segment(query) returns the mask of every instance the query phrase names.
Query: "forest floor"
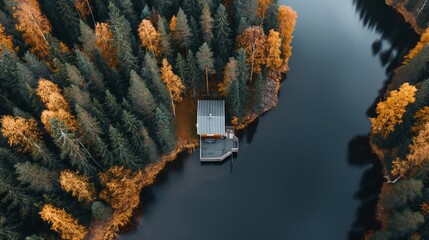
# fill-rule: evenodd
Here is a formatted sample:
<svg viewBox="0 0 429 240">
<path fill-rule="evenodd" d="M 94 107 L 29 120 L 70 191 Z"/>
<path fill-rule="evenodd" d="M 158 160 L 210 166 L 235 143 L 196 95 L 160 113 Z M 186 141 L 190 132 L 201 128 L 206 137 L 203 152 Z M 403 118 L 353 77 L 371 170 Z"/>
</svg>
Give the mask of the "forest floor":
<svg viewBox="0 0 429 240">
<path fill-rule="evenodd" d="M 192 97 L 192 93 L 188 92 L 184 96 L 182 101 L 176 104 L 176 116 L 175 120 L 176 132 L 178 140 L 179 141 L 194 140 L 198 140 L 198 137 L 196 133 L 196 127 L 197 121 L 196 117 L 197 113 L 197 100 Z"/>
</svg>

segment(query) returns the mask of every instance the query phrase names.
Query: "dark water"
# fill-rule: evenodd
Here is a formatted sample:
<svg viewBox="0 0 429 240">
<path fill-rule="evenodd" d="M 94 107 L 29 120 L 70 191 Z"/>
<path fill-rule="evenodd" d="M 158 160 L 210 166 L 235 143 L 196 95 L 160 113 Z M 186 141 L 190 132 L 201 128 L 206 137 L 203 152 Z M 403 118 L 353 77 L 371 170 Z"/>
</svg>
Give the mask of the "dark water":
<svg viewBox="0 0 429 240">
<path fill-rule="evenodd" d="M 370 128 L 367 112 L 379 95 L 379 90 L 383 88 L 389 67 L 397 64 L 400 55 L 415 42 L 415 36 L 396 14 L 383 4 L 383 0 L 289 0 L 280 2 L 292 6 L 298 13 L 298 23 L 296 27 L 290 71 L 282 87 L 279 105 L 244 132 L 241 138 L 239 157 L 220 165 L 201 165 L 198 159 L 198 152 L 175 162 L 161 175 L 158 184 L 143 192 L 143 216 L 139 217 L 136 229 L 121 237 L 122 239 L 185 240 L 287 239 L 296 240 L 316 240 L 359 239 L 365 229 L 374 225 L 373 212 L 381 179 L 380 173 L 368 148 L 367 134 Z"/>
</svg>

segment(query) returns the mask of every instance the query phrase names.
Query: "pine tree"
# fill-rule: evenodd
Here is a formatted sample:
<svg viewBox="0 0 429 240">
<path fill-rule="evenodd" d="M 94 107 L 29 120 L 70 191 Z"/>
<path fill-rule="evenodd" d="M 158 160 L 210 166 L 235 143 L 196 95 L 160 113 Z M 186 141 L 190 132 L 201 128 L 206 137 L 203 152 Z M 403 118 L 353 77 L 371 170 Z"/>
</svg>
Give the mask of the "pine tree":
<svg viewBox="0 0 429 240">
<path fill-rule="evenodd" d="M 236 22 L 239 22 L 241 17 L 243 17 L 252 25 L 256 24 L 256 19 L 258 15 L 258 0 L 233 0 L 234 4 L 235 14 L 236 18 Z"/>
<path fill-rule="evenodd" d="M 74 53 L 76 53 L 77 66 L 79 70 L 88 83 L 88 89 L 92 92 L 98 92 L 100 93 L 105 91 L 104 77 L 103 75 L 98 69 L 88 56 L 78 50 Z"/>
<path fill-rule="evenodd" d="M 180 102 L 182 99 L 182 94 L 185 88 L 183 84 L 181 79 L 172 71 L 172 66 L 168 63 L 167 59 L 163 59 L 162 63 L 161 74 L 161 78 L 170 94 L 171 104 L 173 110 L 173 114 L 175 117 L 175 106 L 174 102 Z"/>
<path fill-rule="evenodd" d="M 203 39 L 199 36 L 202 36 L 199 25 L 198 24 L 194 17 L 190 17 L 189 21 L 189 25 L 191 32 L 192 37 L 191 37 L 188 45 L 188 49 L 190 49 L 193 51 L 197 51 L 197 50 L 201 44 L 202 40 Z"/>
<path fill-rule="evenodd" d="M 176 72 L 177 72 L 179 77 L 184 80 L 185 84 L 188 85 L 186 79 L 187 75 L 186 70 L 187 65 L 186 61 L 180 53 L 178 53 L 176 58 L 175 65 Z"/>
<path fill-rule="evenodd" d="M 192 89 L 193 93 L 194 98 L 197 94 L 197 90 L 201 87 L 200 80 L 199 82 L 200 77 L 198 69 L 198 62 L 196 58 L 191 50 L 188 51 L 187 62 L 187 70 L 186 68 L 187 75 L 186 80 L 188 87 Z"/>
<path fill-rule="evenodd" d="M 120 6 L 122 14 L 124 15 L 131 24 L 132 27 L 133 25 L 133 29 L 135 29 L 138 23 L 138 19 L 136 14 L 134 8 L 132 0 L 121 0 L 117 1 L 114 1 Z"/>
<path fill-rule="evenodd" d="M 24 58 L 25 64 L 30 70 L 33 74 L 36 79 L 41 78 L 47 78 L 49 75 L 49 71 L 48 67 L 44 61 L 42 61 L 37 57 L 29 52 L 27 52 L 24 54 Z"/>
<path fill-rule="evenodd" d="M 83 142 L 86 146 L 95 147 L 97 146 L 97 142 L 99 137 L 103 134 L 103 130 L 100 126 L 100 124 L 89 112 L 79 105 L 77 105 L 75 109 L 76 109 L 78 122 L 79 124 L 79 129 L 81 133 L 81 138 Z"/>
<path fill-rule="evenodd" d="M 222 62 L 226 62 L 230 55 L 232 49 L 233 43 L 231 39 L 232 32 L 230 27 L 230 23 L 228 21 L 228 16 L 225 7 L 221 4 L 217 10 L 214 19 L 214 29 L 213 27 L 214 37 L 213 42 L 216 47 L 216 56 L 220 58 Z"/>
<path fill-rule="evenodd" d="M 279 7 L 278 3 L 274 2 L 272 3 L 271 3 L 267 11 L 266 16 L 264 28 L 265 32 L 270 32 L 268 31 L 272 29 L 278 32 L 279 28 L 278 13 Z"/>
<path fill-rule="evenodd" d="M 43 220 L 52 224 L 51 229 L 58 232 L 62 239 L 67 239 L 80 240 L 84 238 L 87 233 L 87 231 L 84 226 L 80 225 L 77 220 L 76 220 L 69 214 L 63 209 L 57 208 L 50 204 L 45 204 L 42 209 L 40 213 L 41 217 Z"/>
<path fill-rule="evenodd" d="M 148 5 L 146 4 L 142 10 L 140 17 L 142 19 L 149 19 L 150 15 L 151 17 L 151 12 Z"/>
<path fill-rule="evenodd" d="M 130 146 L 132 146 L 130 144 L 124 136 L 120 133 L 118 129 L 117 129 L 110 125 L 109 130 L 109 135 L 111 143 L 111 147 L 113 150 L 114 155 L 117 160 L 121 165 L 126 167 L 130 169 L 137 169 L 138 165 L 137 162 L 137 158 L 129 147 Z"/>
<path fill-rule="evenodd" d="M 35 191 L 52 192 L 58 188 L 56 181 L 58 177 L 58 173 L 51 171 L 44 167 L 43 167 L 36 163 L 31 163 L 27 161 L 23 163 L 19 163 L 15 165 L 16 172 L 18 176 L 17 178 L 21 183 L 25 184 L 29 184 L 29 188 Z"/>
<path fill-rule="evenodd" d="M 247 62 L 246 54 L 244 50 L 240 48 L 237 60 L 237 78 L 231 82 L 228 90 L 227 99 L 232 116 L 232 117 L 236 117 L 240 119 L 242 118 L 246 109 L 247 102 L 248 96 L 248 92 L 246 84 L 249 74 L 249 68 Z"/>
<path fill-rule="evenodd" d="M 144 64 L 141 73 L 142 71 L 142 77 L 145 81 L 153 96 L 157 96 L 161 101 L 160 102 L 164 104 L 169 104 L 170 100 L 168 92 L 166 88 L 161 79 L 160 72 L 160 70 L 157 64 L 157 62 L 153 55 L 146 53 L 144 60 Z"/>
<path fill-rule="evenodd" d="M 113 45 L 118 51 L 118 65 L 123 74 L 127 79 L 129 74 L 132 69 L 137 69 L 137 60 L 133 53 L 133 48 L 132 46 L 133 38 L 130 24 L 126 18 L 122 15 L 120 13 L 119 9 L 110 1 L 109 5 L 110 25 L 113 36 Z"/>
<path fill-rule="evenodd" d="M 80 20 L 79 24 L 80 32 L 80 37 L 79 39 L 82 44 L 83 50 L 84 52 L 90 56 L 94 56 L 94 52 L 96 51 L 96 37 L 95 33 L 86 23 L 81 20 Z"/>
<path fill-rule="evenodd" d="M 200 70 L 205 71 L 206 81 L 207 94 L 209 97 L 209 83 L 208 78 L 209 74 L 214 74 L 215 72 L 214 65 L 213 54 L 207 43 L 204 43 L 200 48 L 196 55 L 197 57 Z"/>
<path fill-rule="evenodd" d="M 160 148 L 162 153 L 166 153 L 173 150 L 175 146 L 176 137 L 170 120 L 170 117 L 165 107 L 161 105 L 161 106 L 156 109 L 156 113 L 157 139 L 159 143 L 158 145 Z"/>
<path fill-rule="evenodd" d="M 53 25 L 54 28 L 58 31 L 58 35 L 61 40 L 71 44 L 77 41 L 80 34 L 79 29 L 79 22 L 80 18 L 72 2 L 67 0 L 45 0 L 43 4 L 44 10 Z"/>
<path fill-rule="evenodd" d="M 130 76 L 130 86 L 128 92 L 128 97 L 134 110 L 142 115 L 145 118 L 146 122 L 152 122 L 154 118 L 155 114 L 156 104 L 155 100 L 152 94 L 147 87 L 144 81 L 135 71 L 131 71 Z"/>
<path fill-rule="evenodd" d="M 211 13 L 209 5 L 206 2 L 204 5 L 200 19 L 200 23 L 202 30 L 204 38 L 204 41 L 210 45 L 213 37 L 213 21 L 214 21 L 211 15 Z"/>
<path fill-rule="evenodd" d="M 93 202 L 95 199 L 95 186 L 90 181 L 88 176 L 81 175 L 78 173 L 67 170 L 63 170 L 60 174 L 59 181 L 61 188 L 65 191 L 72 194 L 73 197 L 77 198 L 79 202 L 85 201 L 89 203 Z"/>
<path fill-rule="evenodd" d="M 200 4 L 199 0 L 184 0 L 182 4 L 185 14 L 189 16 L 190 17 L 197 17 L 200 13 L 201 11 Z"/>
<path fill-rule="evenodd" d="M 63 124 L 55 119 L 54 118 L 51 122 L 52 131 L 51 135 L 55 143 L 61 151 L 60 158 L 64 160 L 67 156 L 71 160 L 71 164 L 76 167 L 80 170 L 87 175 L 93 172 L 96 169 L 90 164 L 88 159 L 90 158 L 96 163 L 92 156 L 77 137 L 75 133 L 66 128 Z"/>
<path fill-rule="evenodd" d="M 189 48 L 190 40 L 192 36 L 191 30 L 188 24 L 187 16 L 185 14 L 181 8 L 180 8 L 177 14 L 176 22 L 174 28 L 171 28 L 173 41 L 174 39 L 176 43 L 179 47 L 181 47 L 187 49 Z"/>
<path fill-rule="evenodd" d="M 158 19 L 157 28 L 158 26 L 159 42 L 160 50 L 162 53 L 162 55 L 164 58 L 171 59 L 171 58 L 173 54 L 173 50 L 171 46 L 171 37 L 166 28 L 166 23 L 165 18 L 161 17 Z"/>
<path fill-rule="evenodd" d="M 106 111 L 110 116 L 112 118 L 117 121 L 118 120 L 120 119 L 121 110 L 121 106 L 118 102 L 115 96 L 111 94 L 112 93 L 108 90 L 107 89 L 106 94 L 104 106 L 106 110 Z"/>
</svg>

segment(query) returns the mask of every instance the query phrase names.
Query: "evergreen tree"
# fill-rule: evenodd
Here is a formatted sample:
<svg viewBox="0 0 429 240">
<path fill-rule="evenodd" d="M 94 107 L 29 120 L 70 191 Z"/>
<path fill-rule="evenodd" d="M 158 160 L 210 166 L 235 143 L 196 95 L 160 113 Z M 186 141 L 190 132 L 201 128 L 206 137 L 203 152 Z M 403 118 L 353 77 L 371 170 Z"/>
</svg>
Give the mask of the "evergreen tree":
<svg viewBox="0 0 429 240">
<path fill-rule="evenodd" d="M 168 92 L 160 77 L 160 70 L 157 64 L 157 62 L 153 55 L 149 54 L 151 53 L 146 53 L 144 60 L 144 65 L 142 69 L 142 76 L 143 78 L 146 82 L 148 87 L 153 94 L 153 95 L 158 97 L 163 104 L 169 104 L 170 100 Z"/>
<path fill-rule="evenodd" d="M 183 0 L 182 6 L 183 4 L 183 9 L 186 15 L 190 17 L 198 17 L 201 11 L 200 5 L 200 1 L 198 0 Z"/>
<path fill-rule="evenodd" d="M 83 53 L 78 50 L 77 49 L 76 54 L 77 66 L 79 70 L 88 83 L 88 89 L 92 92 L 105 92 L 104 76 L 103 75 L 98 69 L 93 62 L 91 62 L 90 58 Z"/>
<path fill-rule="evenodd" d="M 279 7 L 278 3 L 271 3 L 268 9 L 266 14 L 266 18 L 264 28 L 265 32 L 269 32 L 269 30 L 274 29 L 272 30 L 278 31 L 279 26 L 278 17 L 278 11 Z"/>
<path fill-rule="evenodd" d="M 120 119 L 121 110 L 121 106 L 117 101 L 116 97 L 111 94 L 109 90 L 107 90 L 106 93 L 104 106 L 105 106 L 106 111 L 110 116 L 112 118 L 117 121 Z"/>
<path fill-rule="evenodd" d="M 191 50 L 188 51 L 186 74 L 187 73 L 186 81 L 185 81 L 188 87 L 192 89 L 194 98 L 196 95 L 198 90 L 201 86 L 201 84 L 199 80 L 200 79 L 200 75 L 198 69 L 198 62 L 196 58 Z"/>
<path fill-rule="evenodd" d="M 138 23 L 138 19 L 136 14 L 134 8 L 132 0 L 116 0 L 116 5 L 119 5 L 121 9 L 122 14 L 124 15 L 131 24 L 132 27 L 133 25 L 133 29 L 135 29 Z"/>
<path fill-rule="evenodd" d="M 49 71 L 48 67 L 45 62 L 40 60 L 39 58 L 29 52 L 26 52 L 24 55 L 24 60 L 26 65 L 34 75 L 34 76 L 36 79 L 43 78 L 47 78 L 49 75 Z"/>
<path fill-rule="evenodd" d="M 252 25 L 256 24 L 256 20 L 258 15 L 258 0 L 233 0 L 234 4 L 235 12 L 236 22 L 239 22 L 242 17 L 243 17 L 248 21 L 250 25 Z"/>
<path fill-rule="evenodd" d="M 171 122 L 171 118 L 168 113 L 167 109 L 163 106 L 162 105 L 156 109 L 156 113 L 157 139 L 159 143 L 160 149 L 162 153 L 166 153 L 173 150 L 175 146 L 176 136 Z"/>
<path fill-rule="evenodd" d="M 133 110 L 141 114 L 147 123 L 153 122 L 155 114 L 156 104 L 155 100 L 152 94 L 147 87 L 144 81 L 135 71 L 131 71 L 130 78 L 130 86 L 128 92 L 128 97 L 131 103 Z"/>
<path fill-rule="evenodd" d="M 110 125 L 109 130 L 109 135 L 111 143 L 111 147 L 113 150 L 114 155 L 117 160 L 122 165 L 130 169 L 137 169 L 138 164 L 137 163 L 137 158 L 128 146 L 132 146 L 130 144 L 124 136 L 120 133 L 118 129 L 117 129 Z"/>
<path fill-rule="evenodd" d="M 173 54 L 173 50 L 171 46 L 171 37 L 167 30 L 165 18 L 161 17 L 158 20 L 158 24 L 157 24 L 159 36 L 159 43 L 160 49 L 164 58 L 171 59 L 171 58 Z"/>
<path fill-rule="evenodd" d="M 197 23 L 193 17 L 191 17 L 189 21 L 189 25 L 191 32 L 192 37 L 189 42 L 189 46 L 187 47 L 193 51 L 197 51 L 198 48 L 201 44 L 201 39 L 200 37 L 201 35 L 199 27 Z"/>
<path fill-rule="evenodd" d="M 247 59 L 245 51 L 242 49 L 240 49 L 237 59 L 237 78 L 232 80 L 229 87 L 227 94 L 227 100 L 232 117 L 236 117 L 241 120 L 245 112 L 247 103 L 248 96 L 248 92 L 246 84 L 249 76 L 249 67 L 247 63 Z"/>
<path fill-rule="evenodd" d="M 44 167 L 43 167 L 36 163 L 32 163 L 28 162 L 23 163 L 19 163 L 15 165 L 17 175 L 18 175 L 17 179 L 24 184 L 29 184 L 29 188 L 34 191 L 52 192 L 58 188 L 57 183 L 56 184 L 58 177 L 58 173 L 51 171 Z"/>
<path fill-rule="evenodd" d="M 207 43 L 204 43 L 199 49 L 199 50 L 196 55 L 198 60 L 199 69 L 205 72 L 206 81 L 207 95 L 209 95 L 209 84 L 208 77 L 209 79 L 209 74 L 214 74 L 215 72 L 214 65 L 213 54 Z"/>
<path fill-rule="evenodd" d="M 184 48 L 188 49 L 190 44 L 190 42 L 192 35 L 191 30 L 188 24 L 188 20 L 186 15 L 182 9 L 180 8 L 177 14 L 176 23 L 175 28 L 170 30 L 173 32 L 172 36 L 178 46 Z"/>
<path fill-rule="evenodd" d="M 151 16 L 151 12 L 148 5 L 146 4 L 142 10 L 140 17 L 142 19 L 147 19 Z"/>
<path fill-rule="evenodd" d="M 84 52 L 90 56 L 93 56 L 95 51 L 96 51 L 96 47 L 95 43 L 96 41 L 96 37 L 94 32 L 86 23 L 81 20 L 80 19 L 79 25 L 80 31 L 80 35 L 79 39 L 82 44 L 82 45 Z"/>
<path fill-rule="evenodd" d="M 119 67 L 123 75 L 128 78 L 129 74 L 132 69 L 136 69 L 137 60 L 133 53 L 133 43 L 137 42 L 133 38 L 131 29 L 130 24 L 126 18 L 122 15 L 121 15 L 119 10 L 111 1 L 109 4 L 109 8 L 110 22 L 111 30 L 114 36 L 113 39 L 113 43 L 118 51 L 118 61 Z"/>
<path fill-rule="evenodd" d="M 220 58 L 224 64 L 229 57 L 233 46 L 233 43 L 231 39 L 232 33 L 228 20 L 228 16 L 225 7 L 221 4 L 217 10 L 214 19 L 214 46 L 216 46 L 216 56 Z"/>
<path fill-rule="evenodd" d="M 52 24 L 53 28 L 57 30 L 62 41 L 66 42 L 70 45 L 77 41 L 80 34 L 79 27 L 79 16 L 72 1 L 64 0 L 45 0 L 43 5 L 44 11 Z"/>
<path fill-rule="evenodd" d="M 176 71 L 177 72 L 179 77 L 183 80 L 186 85 L 188 85 L 186 80 L 187 76 L 186 69 L 187 65 L 186 61 L 179 52 L 177 55 L 175 67 Z"/>
<path fill-rule="evenodd" d="M 258 74 L 255 83 L 255 91 L 254 100 L 253 107 L 254 105 L 253 111 L 257 113 L 263 110 L 264 106 L 264 101 L 266 85 L 266 78 L 263 77 L 263 74 Z"/>
<path fill-rule="evenodd" d="M 209 5 L 206 2 L 204 5 L 200 19 L 200 24 L 202 29 L 204 40 L 204 41 L 210 45 L 211 45 L 211 41 L 213 37 L 213 21 L 214 21 L 211 15 L 211 13 Z"/>
</svg>

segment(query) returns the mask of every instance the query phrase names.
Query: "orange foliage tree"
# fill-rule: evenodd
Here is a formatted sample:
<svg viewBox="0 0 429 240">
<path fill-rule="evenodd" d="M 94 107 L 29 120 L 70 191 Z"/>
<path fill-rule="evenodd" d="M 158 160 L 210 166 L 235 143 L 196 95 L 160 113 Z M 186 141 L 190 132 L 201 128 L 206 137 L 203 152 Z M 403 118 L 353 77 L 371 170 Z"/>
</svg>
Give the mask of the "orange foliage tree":
<svg viewBox="0 0 429 240">
<path fill-rule="evenodd" d="M 404 64 L 408 63 L 408 62 L 416 56 L 429 42 L 429 28 L 427 28 L 425 32 L 422 35 L 419 42 L 417 44 L 404 58 Z"/>
<path fill-rule="evenodd" d="M 45 127 L 48 132 L 52 131 L 51 130 L 51 120 L 55 118 L 59 121 L 63 123 L 68 129 L 73 131 L 77 130 L 77 123 L 76 119 L 72 114 L 68 104 L 65 99 L 61 92 L 60 88 L 55 84 L 48 80 L 41 78 L 39 82 L 37 90 L 37 94 L 45 105 L 47 109 L 43 111 L 41 116 L 41 120 Z"/>
<path fill-rule="evenodd" d="M 95 19 L 93 14 L 92 9 L 90 5 L 90 0 L 74 0 L 75 7 L 84 21 L 89 14 L 91 14 L 92 19 L 94 24 L 95 24 Z"/>
<path fill-rule="evenodd" d="M 96 45 L 101 51 L 101 53 L 111 68 L 112 67 L 116 67 L 118 63 L 118 57 L 117 59 L 118 54 L 117 50 L 112 43 L 113 39 L 113 35 L 109 28 L 109 27 L 108 23 L 96 23 L 95 28 L 96 41 Z"/>
<path fill-rule="evenodd" d="M 262 28 L 259 26 L 253 26 L 244 30 L 237 38 L 238 42 L 238 47 L 245 50 L 248 57 L 248 62 L 251 68 L 250 71 L 250 82 L 252 82 L 253 77 L 253 73 L 260 73 L 262 69 L 261 66 L 266 63 L 266 47 L 267 39 Z"/>
<path fill-rule="evenodd" d="M 258 0 L 258 17 L 263 20 L 265 19 L 266 13 L 270 6 L 271 2 L 271 0 Z"/>
<path fill-rule="evenodd" d="M 14 48 L 12 36 L 6 34 L 5 31 L 5 30 L 2 24 L 0 24 L 0 52 L 4 51 L 3 50 L 3 46 L 6 46 L 8 49 L 13 50 L 14 50 Z"/>
<path fill-rule="evenodd" d="M 160 53 L 159 48 L 159 35 L 158 33 L 149 20 L 143 19 L 138 28 L 138 34 L 140 38 L 143 47 L 147 50 L 153 52 L 157 57 Z"/>
<path fill-rule="evenodd" d="M 43 220 L 52 224 L 51 229 L 59 233 L 62 239 L 79 240 L 83 239 L 87 233 L 87 231 L 85 227 L 79 224 L 77 220 L 75 219 L 63 209 L 57 208 L 50 204 L 44 205 L 40 214 Z"/>
<path fill-rule="evenodd" d="M 184 92 L 185 88 L 180 77 L 175 74 L 172 70 L 172 66 L 168 63 L 167 59 L 164 58 L 162 62 L 162 66 L 160 70 L 161 72 L 161 78 L 162 80 L 165 84 L 170 95 L 173 111 L 174 117 L 175 115 L 175 107 L 174 102 L 180 102 L 182 99 L 182 93 Z"/>
<path fill-rule="evenodd" d="M 62 189 L 70 193 L 80 201 L 86 200 L 89 204 L 95 200 L 95 189 L 94 185 L 90 182 L 88 177 L 68 170 L 65 170 L 60 173 L 59 181 Z"/>
<path fill-rule="evenodd" d="M 413 137 L 412 143 L 410 147 L 410 152 L 408 156 L 407 157 L 408 161 L 413 165 L 418 166 L 422 165 L 422 163 L 429 160 L 429 122 L 427 122 L 419 132 L 417 136 Z"/>
<path fill-rule="evenodd" d="M 141 182 L 144 174 L 140 171 L 134 174 L 131 170 L 116 166 L 109 169 L 109 170 L 99 174 L 100 181 L 105 187 L 100 194 L 100 198 L 106 201 L 115 211 L 112 219 L 114 228 L 118 228 L 127 224 L 134 208 L 138 206 L 140 199 L 139 195 L 143 185 Z"/>
<path fill-rule="evenodd" d="M 37 0 L 22 0 L 18 1 L 17 0 L 16 11 L 12 14 L 16 22 L 16 29 L 21 32 L 26 44 L 30 46 L 30 52 L 38 54 L 42 58 L 48 57 L 49 53 L 49 45 L 45 37 L 45 34 L 51 33 L 51 26 L 48 20 L 42 13 L 39 4 Z"/>
<path fill-rule="evenodd" d="M 377 118 L 370 118 L 372 125 L 372 133 L 377 134 L 381 134 L 382 137 L 385 138 L 392 132 L 395 130 L 395 126 L 402 123 L 402 118 L 406 111 L 406 107 L 411 103 L 415 102 L 415 93 L 417 89 L 413 86 L 407 83 L 404 83 L 399 90 L 395 90 L 390 92 L 390 96 L 385 101 L 378 103 L 376 108 Z"/>
<path fill-rule="evenodd" d="M 281 57 L 281 53 L 280 49 L 281 45 L 281 40 L 279 36 L 279 33 L 273 30 L 270 30 L 267 41 L 267 62 L 266 64 L 267 68 L 270 68 L 274 70 L 280 70 L 281 67 L 283 63 L 283 61 Z"/>
<path fill-rule="evenodd" d="M 291 8 L 287 6 L 280 6 L 278 12 L 278 16 L 279 28 L 280 38 L 283 39 L 282 42 L 282 51 L 285 67 L 285 71 L 289 70 L 288 69 L 288 62 L 292 54 L 292 50 L 291 43 L 293 38 L 292 34 L 295 28 L 296 23 L 297 13 Z"/>
<path fill-rule="evenodd" d="M 429 106 L 426 106 L 424 107 L 418 111 L 416 113 L 414 116 L 415 124 L 413 128 L 412 129 L 413 132 L 418 132 L 424 128 L 425 123 L 429 122 Z"/>
</svg>

